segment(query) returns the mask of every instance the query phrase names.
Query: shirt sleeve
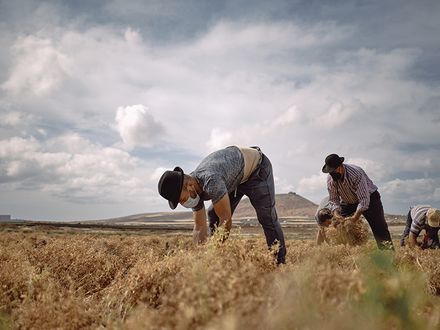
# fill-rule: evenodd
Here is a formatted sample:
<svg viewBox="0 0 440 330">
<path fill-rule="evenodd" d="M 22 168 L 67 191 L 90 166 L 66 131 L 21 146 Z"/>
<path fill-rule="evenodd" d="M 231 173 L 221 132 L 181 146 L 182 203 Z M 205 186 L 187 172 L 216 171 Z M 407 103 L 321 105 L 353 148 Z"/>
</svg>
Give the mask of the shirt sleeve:
<svg viewBox="0 0 440 330">
<path fill-rule="evenodd" d="M 416 237 L 419 235 L 425 224 L 426 218 L 426 216 L 425 216 L 418 218 L 414 218 L 411 224 L 411 226 L 410 230 Z"/>
<path fill-rule="evenodd" d="M 357 207 L 357 210 L 361 210 L 362 212 L 368 209 L 369 208 L 370 200 L 370 196 L 369 189 L 366 176 L 361 174 L 357 185 L 356 192 L 357 198 L 358 196 L 359 203 Z"/>
<path fill-rule="evenodd" d="M 210 198 L 213 204 L 216 204 L 224 195 L 228 193 L 227 189 L 226 184 L 222 178 L 218 177 L 213 177 L 206 181 L 206 182 L 203 188 L 203 189 L 207 194 Z"/>
<path fill-rule="evenodd" d="M 327 178 L 327 187 L 329 195 L 329 206 L 332 212 L 336 210 L 340 212 L 340 199 L 337 191 L 336 184 L 332 179 L 330 175 L 328 175 Z"/>
</svg>

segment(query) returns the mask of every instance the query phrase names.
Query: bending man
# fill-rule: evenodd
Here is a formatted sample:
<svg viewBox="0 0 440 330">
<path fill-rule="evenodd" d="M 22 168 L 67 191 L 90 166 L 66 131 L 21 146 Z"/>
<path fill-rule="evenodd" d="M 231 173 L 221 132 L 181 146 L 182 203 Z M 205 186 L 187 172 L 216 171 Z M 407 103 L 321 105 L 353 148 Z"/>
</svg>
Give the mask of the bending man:
<svg viewBox="0 0 440 330">
<path fill-rule="evenodd" d="M 192 208 L 194 221 L 193 239 L 197 243 L 202 243 L 207 239 L 208 231 L 204 201 L 211 200 L 212 204 L 207 211 L 211 235 L 219 225 L 223 227 L 228 234 L 232 225 L 232 215 L 237 206 L 244 195 L 248 196 L 251 203 L 255 209 L 259 223 L 262 225 L 269 248 L 278 242 L 277 263 L 285 263 L 286 250 L 283 232 L 279 222 L 275 206 L 274 182 L 271 163 L 258 147 L 247 148 L 232 146 L 214 152 L 204 158 L 195 170 L 189 174 L 185 174 L 181 168 L 177 167 L 172 171 L 166 171 L 159 180 L 158 189 L 161 196 L 168 200 L 171 208 L 175 209 L 179 203 L 186 208 Z"/>
<path fill-rule="evenodd" d="M 440 227 L 440 210 L 433 208 L 429 205 L 416 205 L 411 207 L 408 213 L 406 226 L 401 239 L 401 246 L 404 246 L 406 242 L 410 248 L 418 246 L 417 238 L 422 230 L 426 231 L 420 246 L 423 249 L 429 248 L 431 249 L 440 248 L 440 244 L 438 234 Z"/>
<path fill-rule="evenodd" d="M 344 164 L 344 157 L 340 157 L 336 154 L 331 154 L 326 157 L 322 172 L 328 173 L 327 184 L 331 209 L 336 217 L 349 217 L 349 220 L 356 221 L 360 220 L 361 214 L 365 217 L 374 235 L 377 245 L 381 249 L 393 249 L 393 245 L 386 221 L 380 195 L 377 188 L 362 168 L 354 165 Z"/>
</svg>

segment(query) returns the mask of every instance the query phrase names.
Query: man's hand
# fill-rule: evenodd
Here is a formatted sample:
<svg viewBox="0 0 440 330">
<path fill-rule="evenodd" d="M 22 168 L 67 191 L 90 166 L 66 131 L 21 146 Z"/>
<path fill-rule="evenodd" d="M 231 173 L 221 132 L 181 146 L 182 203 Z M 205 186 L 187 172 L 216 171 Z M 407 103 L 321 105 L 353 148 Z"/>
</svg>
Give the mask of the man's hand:
<svg viewBox="0 0 440 330">
<path fill-rule="evenodd" d="M 230 230 L 232 226 L 232 217 L 230 203 L 229 195 L 225 194 L 218 202 L 214 204 L 214 208 L 215 212 L 219 218 L 219 226 L 224 226 L 225 234 L 224 240 L 228 237 Z"/>
<path fill-rule="evenodd" d="M 208 230 L 206 218 L 206 212 L 204 206 L 203 208 L 197 211 L 193 212 L 194 224 L 193 235 L 193 239 L 194 243 L 199 244 L 204 243 L 207 239 L 208 234 Z"/>
<path fill-rule="evenodd" d="M 410 231 L 407 241 L 408 245 L 410 248 L 414 248 L 418 246 L 417 241 L 417 237 L 411 232 Z"/>
<path fill-rule="evenodd" d="M 329 243 L 327 238 L 325 234 L 325 228 L 320 226 L 318 230 L 316 241 L 317 246 L 318 245 L 321 245 L 324 241 L 328 243 Z"/>
<path fill-rule="evenodd" d="M 363 212 L 364 211 L 358 210 L 357 210 L 354 215 L 346 218 L 346 220 L 352 221 L 353 222 L 360 221 L 360 218 Z"/>
</svg>

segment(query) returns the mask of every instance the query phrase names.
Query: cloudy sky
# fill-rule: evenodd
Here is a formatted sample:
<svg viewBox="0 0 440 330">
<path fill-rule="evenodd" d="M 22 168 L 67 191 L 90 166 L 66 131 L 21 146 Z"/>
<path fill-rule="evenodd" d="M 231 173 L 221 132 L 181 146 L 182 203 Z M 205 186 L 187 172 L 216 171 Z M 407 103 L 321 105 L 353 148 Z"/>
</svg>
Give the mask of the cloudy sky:
<svg viewBox="0 0 440 330">
<path fill-rule="evenodd" d="M 277 193 L 294 191 L 315 202 L 326 195 L 325 177 L 320 171 L 326 154 L 339 153 L 350 163 L 362 166 L 379 187 L 386 212 L 404 214 L 412 203 L 428 203 L 440 208 L 440 1 L 314 1 L 308 0 L 242 1 L 120 0 L 98 1 L 62 1 L 0 0 L 0 214 L 10 214 L 15 218 L 60 220 L 106 218 L 168 209 L 168 203 L 157 194 L 157 181 L 164 170 L 178 165 L 189 172 L 210 152 L 228 145 L 259 145 L 273 162 Z"/>
</svg>

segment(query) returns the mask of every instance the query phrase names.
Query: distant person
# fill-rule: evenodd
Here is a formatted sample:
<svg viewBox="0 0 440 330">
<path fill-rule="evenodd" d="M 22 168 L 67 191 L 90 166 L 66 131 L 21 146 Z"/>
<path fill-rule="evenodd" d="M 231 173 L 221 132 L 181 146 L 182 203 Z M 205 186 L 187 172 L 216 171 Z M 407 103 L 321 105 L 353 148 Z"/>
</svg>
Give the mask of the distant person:
<svg viewBox="0 0 440 330">
<path fill-rule="evenodd" d="M 158 189 L 161 196 L 168 200 L 171 209 L 175 209 L 179 203 L 186 208 L 191 208 L 193 212 L 194 224 L 193 238 L 196 243 L 201 243 L 207 240 L 208 231 L 204 201 L 211 200 L 212 204 L 207 211 L 211 235 L 220 226 L 224 227 L 227 237 L 232 225 L 232 215 L 237 206 L 244 195 L 248 196 L 251 203 L 255 209 L 259 223 L 262 225 L 268 246 L 271 247 L 278 242 L 277 263 L 284 263 L 286 252 L 284 236 L 275 207 L 274 181 L 271 163 L 258 147 L 247 148 L 231 146 L 212 153 L 202 160 L 196 169 L 189 174 L 185 174 L 181 168 L 177 167 L 172 171 L 166 171 L 159 180 Z"/>
<path fill-rule="evenodd" d="M 393 249 L 393 245 L 386 221 L 385 220 L 383 207 L 378 189 L 367 175 L 363 169 L 357 166 L 348 164 L 344 164 L 344 157 L 340 157 L 336 154 L 331 154 L 326 157 L 322 172 L 328 173 L 327 180 L 330 208 L 334 216 L 347 218 L 352 221 L 359 221 L 362 214 L 365 217 L 374 235 L 378 248 L 383 249 Z"/>
<path fill-rule="evenodd" d="M 419 246 L 423 249 L 436 249 L 440 248 L 440 244 L 438 234 L 440 227 L 440 210 L 433 208 L 429 205 L 416 205 L 411 207 L 408 213 L 406 225 L 400 242 L 401 246 L 407 245 L 412 248 Z M 422 242 L 418 245 L 417 239 L 422 230 L 426 230 Z"/>
<path fill-rule="evenodd" d="M 320 203 L 318 207 L 317 211 L 315 215 L 315 220 L 316 220 L 319 227 L 317 235 L 316 240 L 317 245 L 321 245 L 324 241 L 328 243 L 329 243 L 325 233 L 325 229 L 331 225 L 332 220 L 333 216 L 333 212 L 331 210 L 330 201 L 329 203 L 329 198 L 327 195 Z"/>
</svg>

